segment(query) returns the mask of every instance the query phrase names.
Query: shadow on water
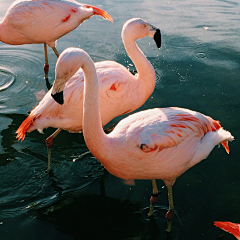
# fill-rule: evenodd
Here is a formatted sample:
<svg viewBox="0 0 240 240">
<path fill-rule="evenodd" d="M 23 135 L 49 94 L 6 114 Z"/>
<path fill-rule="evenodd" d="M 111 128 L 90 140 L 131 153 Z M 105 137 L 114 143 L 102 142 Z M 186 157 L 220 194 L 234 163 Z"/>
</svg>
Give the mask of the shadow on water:
<svg viewBox="0 0 240 240">
<path fill-rule="evenodd" d="M 146 240 L 163 239 L 172 240 L 171 234 L 167 234 L 164 229 L 161 229 L 158 223 L 153 217 L 150 221 L 146 222 L 141 221 L 141 217 L 138 211 L 140 207 L 140 204 L 127 200 L 123 201 L 103 195 L 91 194 L 84 195 L 73 198 L 72 196 L 67 194 L 59 198 L 59 201 L 48 207 L 39 209 L 36 212 L 36 219 L 56 225 L 61 233 L 68 234 L 75 239 L 89 240 L 96 239 Z"/>
</svg>

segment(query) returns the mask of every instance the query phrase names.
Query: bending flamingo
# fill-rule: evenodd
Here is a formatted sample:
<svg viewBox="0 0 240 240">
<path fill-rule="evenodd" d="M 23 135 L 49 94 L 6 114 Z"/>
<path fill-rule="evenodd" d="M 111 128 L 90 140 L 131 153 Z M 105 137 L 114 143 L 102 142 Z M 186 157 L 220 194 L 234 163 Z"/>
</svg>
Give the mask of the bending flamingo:
<svg viewBox="0 0 240 240">
<path fill-rule="evenodd" d="M 113 61 L 104 61 L 95 63 L 97 73 L 100 87 L 100 106 L 103 126 L 117 116 L 130 112 L 140 107 L 147 100 L 154 90 L 155 84 L 155 72 L 153 67 L 136 44 L 135 40 L 149 35 L 155 39 L 158 47 L 161 45 L 161 39 L 160 30 L 143 20 L 138 18 L 134 18 L 126 22 L 123 27 L 122 33 L 122 37 L 126 50 L 136 67 L 138 74 L 134 76 L 122 65 Z M 61 106 L 55 102 L 51 96 L 50 90 L 34 109 L 17 130 L 17 140 L 24 140 L 26 132 L 30 132 L 37 129 L 41 130 L 48 127 L 59 128 L 46 140 L 48 148 L 49 169 L 50 167 L 51 149 L 53 144 L 53 140 L 63 128 L 71 132 L 78 132 L 82 131 L 83 96 L 84 82 L 84 76 L 81 68 L 81 57 L 82 51 L 77 48 L 67 48 L 60 56 L 56 64 L 55 73 L 55 89 L 61 97 L 61 105 L 63 102 L 63 95 L 62 91 L 65 85 L 64 96 L 65 104 Z M 56 88 L 60 81 L 62 85 L 62 89 Z"/>
<path fill-rule="evenodd" d="M 16 0 L 9 8 L 4 18 L 0 24 L 0 41 L 11 45 L 34 44 L 44 43 L 45 59 L 45 63 L 44 68 L 46 81 L 48 82 L 48 68 L 49 70 L 47 51 L 47 45 L 52 48 L 58 58 L 59 55 L 56 49 L 56 41 L 60 38 L 76 28 L 85 20 L 94 15 L 99 15 L 112 22 L 111 16 L 106 12 L 96 7 L 78 2 L 73 0 Z"/>
<path fill-rule="evenodd" d="M 216 221 L 215 220 L 214 225 L 232 234 L 239 240 L 240 240 L 240 224 L 236 223 L 228 222 L 224 222 Z"/>
<path fill-rule="evenodd" d="M 167 231 L 171 231 L 171 222 L 174 215 L 172 193 L 172 186 L 177 178 L 184 172 L 204 159 L 210 154 L 214 146 L 221 143 L 227 152 L 229 153 L 228 141 L 235 140 L 231 133 L 223 129 L 218 121 L 216 121 L 210 117 L 187 109 L 173 107 L 167 108 L 158 108 L 142 111 L 131 115 L 120 121 L 111 133 L 107 135 L 103 130 L 102 126 L 100 110 L 99 83 L 94 64 L 88 54 L 82 50 L 81 55 L 78 61 L 83 70 L 85 76 L 83 102 L 83 119 L 79 116 L 79 121 L 83 121 L 83 132 L 86 144 L 89 149 L 92 153 L 103 165 L 109 172 L 117 177 L 124 179 L 153 179 L 153 192 L 154 196 L 151 201 L 153 206 L 156 200 L 158 191 L 157 190 L 155 179 L 162 179 L 168 188 L 169 204 L 169 210 L 166 216 L 168 221 L 168 227 Z M 64 82 L 60 79 L 56 79 L 52 91 L 54 97 L 61 100 L 58 95 L 54 94 L 63 88 Z M 149 215 L 151 216 L 153 209 L 152 205 Z"/>
</svg>

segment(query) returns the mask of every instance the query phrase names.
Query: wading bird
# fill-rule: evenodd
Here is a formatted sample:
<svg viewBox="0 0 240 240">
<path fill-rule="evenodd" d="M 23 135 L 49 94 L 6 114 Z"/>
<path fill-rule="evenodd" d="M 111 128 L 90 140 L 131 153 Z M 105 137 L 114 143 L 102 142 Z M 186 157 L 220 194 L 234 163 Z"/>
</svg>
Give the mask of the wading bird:
<svg viewBox="0 0 240 240">
<path fill-rule="evenodd" d="M 156 80 L 154 68 L 144 55 L 137 45 L 135 40 L 147 36 L 153 37 L 159 49 L 161 42 L 160 30 L 143 20 L 144 19 L 134 18 L 125 23 L 122 30 L 122 37 L 125 48 L 129 56 L 132 60 L 137 70 L 138 74 L 134 75 L 130 73 L 128 69 L 122 65 L 114 61 L 103 61 L 94 63 L 98 75 L 99 85 L 101 116 L 103 126 L 116 117 L 133 111 L 143 105 L 153 92 Z M 35 107 L 17 130 L 17 136 L 18 140 L 24 140 L 26 132 L 30 132 L 37 129 L 41 130 L 49 127 L 58 128 L 46 141 L 48 148 L 48 168 L 50 168 L 51 151 L 53 144 L 53 140 L 62 129 L 77 133 L 82 131 L 83 97 L 84 85 L 84 75 L 81 66 L 81 50 L 77 48 L 68 48 L 62 52 L 56 64 L 55 73 L 54 89 L 58 91 L 57 85 L 61 82 L 61 84 L 66 85 L 64 91 L 64 99 L 62 92 L 58 92 L 60 98 L 61 94 L 61 105 L 55 102 L 51 95 L 51 91 L 49 91 L 36 107 Z"/>
<path fill-rule="evenodd" d="M 229 222 L 224 222 L 216 221 L 215 220 L 214 225 L 232 234 L 239 240 L 240 240 L 240 224 Z"/>
<path fill-rule="evenodd" d="M 59 55 L 56 49 L 56 41 L 60 38 L 76 28 L 85 20 L 94 15 L 99 15 L 112 22 L 113 21 L 110 15 L 106 12 L 94 6 L 83 4 L 73 0 L 16 0 L 9 8 L 4 18 L 0 24 L 0 41 L 11 45 L 34 44 L 44 43 L 45 59 L 44 71 L 47 84 L 48 84 L 48 71 L 49 69 L 47 51 L 47 45 L 53 49 L 58 58 Z"/>
<path fill-rule="evenodd" d="M 221 143 L 229 154 L 228 141 L 235 140 L 231 133 L 223 129 L 218 121 L 216 121 L 210 117 L 197 112 L 186 109 L 174 107 L 166 108 L 157 108 L 143 111 L 130 115 L 119 122 L 111 133 L 107 134 L 103 131 L 100 110 L 99 83 L 94 63 L 87 53 L 82 50 L 77 50 L 81 52 L 78 62 L 83 69 L 84 75 L 83 114 L 82 120 L 79 113 L 79 119 L 82 123 L 84 138 L 87 146 L 92 153 L 112 175 L 124 179 L 152 179 L 153 187 L 153 197 L 151 197 L 151 205 L 149 215 L 151 215 L 156 201 L 158 192 L 155 179 L 162 179 L 165 183 L 168 189 L 169 205 L 169 210 L 166 215 L 168 222 L 167 232 L 171 232 L 171 224 L 174 213 L 172 193 L 172 187 L 176 179 L 187 170 L 207 157 L 215 146 Z M 54 83 L 52 90 L 53 97 L 58 101 L 63 99 L 56 92 L 63 91 L 65 83 L 60 79 Z"/>
</svg>

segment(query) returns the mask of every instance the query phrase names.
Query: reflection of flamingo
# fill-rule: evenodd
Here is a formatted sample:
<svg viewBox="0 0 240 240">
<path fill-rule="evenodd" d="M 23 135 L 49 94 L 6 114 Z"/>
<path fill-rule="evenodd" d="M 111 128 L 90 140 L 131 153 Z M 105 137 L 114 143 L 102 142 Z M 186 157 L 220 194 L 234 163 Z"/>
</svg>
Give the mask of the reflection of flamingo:
<svg viewBox="0 0 240 240">
<path fill-rule="evenodd" d="M 149 35 L 154 38 L 159 48 L 161 41 L 160 31 L 142 19 L 131 19 L 123 25 L 122 37 L 126 49 L 137 69 L 138 75 L 132 75 L 125 67 L 118 63 L 113 61 L 104 61 L 95 63 L 96 68 L 100 85 L 100 97 L 102 122 L 104 126 L 111 120 L 117 116 L 130 112 L 138 108 L 147 100 L 154 90 L 155 84 L 155 72 L 153 67 L 135 43 L 135 40 Z M 23 140 L 26 132 L 30 132 L 36 129 L 43 129 L 49 127 L 59 128 L 54 134 L 47 139 L 47 145 L 49 148 L 49 163 L 50 161 L 50 149 L 52 148 L 53 140 L 62 129 L 72 132 L 80 132 L 82 128 L 83 95 L 84 81 L 83 71 L 80 69 L 79 60 L 82 52 L 76 48 L 69 48 L 63 52 L 57 62 L 55 72 L 55 82 L 62 81 L 63 90 L 66 82 L 64 93 L 65 104 L 61 106 L 52 99 L 50 90 L 42 100 L 31 112 L 27 119 L 21 125 L 17 131 L 17 138 Z"/>
<path fill-rule="evenodd" d="M 240 240 L 240 224 L 229 222 L 221 222 L 216 221 L 215 220 L 214 225 L 232 234 L 239 240 Z"/>
<path fill-rule="evenodd" d="M 94 15 L 99 15 L 111 21 L 113 20 L 108 13 L 94 6 L 79 3 L 73 0 L 17 0 L 9 8 L 3 20 L 0 24 L 0 41 L 5 42 L 3 43 L 14 45 L 31 44 L 44 43 L 45 59 L 44 72 L 45 70 L 45 78 L 48 79 L 48 65 L 47 48 L 46 44 L 51 47 L 57 56 L 59 55 L 56 49 L 56 40 L 78 27 L 83 21 Z"/>
<path fill-rule="evenodd" d="M 169 202 L 169 210 L 166 216 L 168 220 L 168 231 L 171 231 L 171 222 L 174 212 L 173 208 L 172 187 L 177 177 L 196 164 L 207 157 L 216 144 L 221 143 L 229 154 L 228 142 L 234 139 L 230 132 L 224 130 L 218 122 L 209 117 L 197 112 L 181 108 L 158 108 L 139 112 L 129 116 L 119 122 L 111 133 L 107 135 L 103 131 L 100 112 L 99 89 L 97 76 L 94 64 L 86 52 L 82 51 L 78 61 L 85 74 L 83 102 L 83 132 L 86 144 L 89 149 L 92 153 L 103 165 L 111 174 L 123 179 L 162 179 L 168 188 Z M 53 86 L 52 93 L 56 99 L 61 99 L 58 94 L 54 94 L 65 84 L 61 79 L 57 79 Z M 152 203 L 156 202 L 157 194 L 158 193 L 155 180 L 153 180 L 153 192 Z M 152 215 L 152 206 L 149 215 Z M 79 121 L 81 119 L 79 114 Z"/>
</svg>

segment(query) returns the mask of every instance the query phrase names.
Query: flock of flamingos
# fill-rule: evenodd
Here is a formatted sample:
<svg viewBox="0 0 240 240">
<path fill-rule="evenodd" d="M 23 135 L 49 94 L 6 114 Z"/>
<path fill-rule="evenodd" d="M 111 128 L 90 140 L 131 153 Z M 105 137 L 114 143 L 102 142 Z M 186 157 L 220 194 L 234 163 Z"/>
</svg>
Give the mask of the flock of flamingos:
<svg viewBox="0 0 240 240">
<path fill-rule="evenodd" d="M 156 78 L 154 69 L 134 40 L 150 36 L 155 40 L 159 49 L 161 45 L 161 34 L 160 30 L 141 18 L 132 18 L 124 24 L 121 35 L 126 51 L 137 69 L 137 75 L 131 74 L 124 66 L 114 61 L 103 61 L 94 63 L 91 58 L 84 50 L 77 48 L 67 48 L 59 55 L 56 49 L 56 40 L 78 27 L 81 23 L 94 15 L 98 15 L 112 22 L 112 17 L 105 11 L 97 7 L 77 2 L 73 0 L 17 0 L 10 7 L 0 25 L 0 41 L 10 45 L 33 44 L 44 43 L 45 59 L 44 69 L 46 81 L 48 77 L 49 63 L 48 65 L 47 45 L 52 48 L 58 58 L 55 69 L 55 79 L 52 87 L 16 131 L 18 140 L 24 140 L 26 133 L 35 130 L 40 131 L 45 128 L 52 127 L 57 129 L 46 141 L 48 148 L 48 170 L 51 170 L 51 151 L 54 139 L 62 129 L 77 133 L 82 131 L 87 146 L 92 153 L 111 174 L 123 179 L 152 179 L 153 193 L 150 200 L 150 208 L 148 216 L 152 214 L 159 195 L 155 179 L 162 179 L 168 188 L 169 209 L 166 215 L 167 221 L 167 231 L 171 232 L 171 225 L 174 214 L 172 187 L 177 177 L 196 164 L 207 157 L 215 146 L 221 143 L 228 154 L 229 152 L 228 141 L 233 141 L 234 137 L 227 131 L 223 129 L 219 122 L 206 115 L 187 109 L 175 107 L 149 109 L 132 114 L 120 121 L 110 134 L 106 134 L 102 127 L 116 117 L 136 110 L 146 102 L 154 90 Z M 240 225 L 229 222 L 215 222 L 215 225 L 233 234 L 236 238 L 240 240 Z"/>
</svg>

